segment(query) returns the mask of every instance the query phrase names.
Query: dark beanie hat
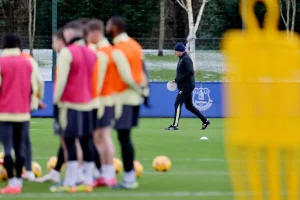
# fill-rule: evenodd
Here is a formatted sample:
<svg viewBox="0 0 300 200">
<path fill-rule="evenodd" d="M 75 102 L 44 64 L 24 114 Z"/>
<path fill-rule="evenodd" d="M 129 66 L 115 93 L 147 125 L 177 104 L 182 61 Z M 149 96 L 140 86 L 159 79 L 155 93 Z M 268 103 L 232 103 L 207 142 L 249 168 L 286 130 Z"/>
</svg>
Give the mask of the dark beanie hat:
<svg viewBox="0 0 300 200">
<path fill-rule="evenodd" d="M 181 42 L 180 42 L 176 44 L 174 48 L 175 51 L 181 52 L 185 52 L 185 45 Z"/>
</svg>

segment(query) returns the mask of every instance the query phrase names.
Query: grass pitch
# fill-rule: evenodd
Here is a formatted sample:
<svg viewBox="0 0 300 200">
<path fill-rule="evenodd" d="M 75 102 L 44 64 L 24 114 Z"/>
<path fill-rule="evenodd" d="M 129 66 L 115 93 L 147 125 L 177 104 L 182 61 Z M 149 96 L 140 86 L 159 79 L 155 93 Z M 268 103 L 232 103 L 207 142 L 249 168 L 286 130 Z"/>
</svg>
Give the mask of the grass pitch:
<svg viewBox="0 0 300 200">
<path fill-rule="evenodd" d="M 44 184 L 25 182 L 23 193 L 17 196 L 0 196 L 1 199 L 41 199 L 50 200 L 57 199 L 61 200 L 78 199 L 103 199 L 107 200 L 116 199 L 128 200 L 135 199 L 146 199 L 144 200 L 157 199 L 169 200 L 177 199 L 192 200 L 196 199 L 211 200 L 232 200 L 233 196 L 230 183 L 229 176 L 224 156 L 223 135 L 223 119 L 211 119 L 212 124 L 206 131 L 200 131 L 201 123 L 198 119 L 181 119 L 180 124 L 180 130 L 171 132 L 163 130 L 173 121 L 170 119 L 142 119 L 139 127 L 133 131 L 133 139 L 136 151 L 136 159 L 139 160 L 144 167 L 144 173 L 139 180 L 140 186 L 137 190 L 130 191 L 122 190 L 113 190 L 106 188 L 95 189 L 93 193 L 77 193 L 73 194 L 61 193 L 50 193 L 48 188 L 52 185 L 47 183 Z M 33 160 L 39 162 L 43 169 L 43 174 L 47 173 L 46 163 L 50 157 L 55 155 L 58 147 L 58 138 L 53 135 L 52 124 L 52 119 L 32 119 L 31 128 L 31 138 L 33 145 Z M 152 159 L 158 155 L 166 155 L 172 160 L 172 167 L 170 171 L 166 173 L 156 173 L 152 167 Z M 117 149 L 116 152 L 120 159 L 119 146 L 116 139 L 116 134 L 113 134 Z M 209 140 L 204 142 L 199 139 L 203 136 L 207 136 Z M 6 182 L 0 182 L 1 187 L 5 186 Z M 121 179 L 122 175 L 117 177 Z"/>
<path fill-rule="evenodd" d="M 149 74 L 150 80 L 155 82 L 162 81 L 170 81 L 175 79 L 176 75 L 176 69 L 172 70 L 168 69 L 160 69 L 156 70 L 149 70 Z M 210 82 L 216 80 L 221 80 L 223 76 L 222 74 L 214 72 L 204 71 L 199 71 L 201 70 L 197 71 L 196 70 L 195 79 L 196 81 L 201 82 Z"/>
</svg>

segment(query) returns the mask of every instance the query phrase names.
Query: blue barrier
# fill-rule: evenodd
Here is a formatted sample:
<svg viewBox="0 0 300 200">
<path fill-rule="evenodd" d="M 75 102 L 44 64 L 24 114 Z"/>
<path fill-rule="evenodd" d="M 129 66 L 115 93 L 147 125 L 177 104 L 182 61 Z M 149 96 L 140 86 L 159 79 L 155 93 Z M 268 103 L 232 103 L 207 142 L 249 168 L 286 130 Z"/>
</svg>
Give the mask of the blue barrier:
<svg viewBox="0 0 300 200">
<path fill-rule="evenodd" d="M 193 93 L 193 102 L 196 107 L 207 117 L 225 117 L 223 110 L 222 99 L 222 90 L 223 84 L 216 82 L 206 82 L 204 83 L 197 83 L 195 89 Z M 166 82 L 154 82 L 150 84 L 151 94 L 149 100 L 152 107 L 149 110 L 142 106 L 141 113 L 141 117 L 173 117 L 174 113 L 174 104 L 178 91 L 171 92 L 167 90 L 166 86 Z M 52 104 L 53 94 L 53 82 L 45 82 L 45 96 L 44 101 L 47 105 L 47 109 L 36 111 L 33 113 L 33 117 L 53 117 L 53 108 Z M 193 114 L 186 110 L 183 105 L 182 112 L 182 117 L 196 117 Z"/>
</svg>

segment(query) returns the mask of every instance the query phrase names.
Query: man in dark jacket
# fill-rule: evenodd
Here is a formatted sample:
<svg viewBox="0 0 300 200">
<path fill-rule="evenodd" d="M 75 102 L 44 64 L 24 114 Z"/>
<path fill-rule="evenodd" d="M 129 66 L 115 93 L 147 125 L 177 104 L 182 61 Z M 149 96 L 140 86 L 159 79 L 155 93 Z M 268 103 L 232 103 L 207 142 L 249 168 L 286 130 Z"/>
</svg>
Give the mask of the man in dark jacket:
<svg viewBox="0 0 300 200">
<path fill-rule="evenodd" d="M 195 87 L 195 82 L 193 62 L 185 50 L 185 46 L 181 41 L 174 46 L 175 54 L 179 57 L 179 61 L 177 67 L 176 79 L 172 81 L 177 83 L 178 93 L 175 103 L 175 111 L 174 120 L 173 124 L 169 126 L 166 130 L 178 130 L 178 126 L 181 113 L 181 107 L 183 103 L 184 103 L 187 110 L 188 110 L 197 116 L 202 122 L 202 130 L 206 129 L 207 127 L 210 123 L 210 121 L 202 115 L 198 109 L 193 105 L 192 98 L 192 93 Z"/>
</svg>

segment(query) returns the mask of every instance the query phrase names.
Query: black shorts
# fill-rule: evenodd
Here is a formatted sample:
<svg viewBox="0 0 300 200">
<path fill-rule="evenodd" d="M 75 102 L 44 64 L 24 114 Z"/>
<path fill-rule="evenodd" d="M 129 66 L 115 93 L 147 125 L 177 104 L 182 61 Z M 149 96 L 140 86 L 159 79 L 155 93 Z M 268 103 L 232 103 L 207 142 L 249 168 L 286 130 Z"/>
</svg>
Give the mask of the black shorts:
<svg viewBox="0 0 300 200">
<path fill-rule="evenodd" d="M 139 106 L 134 106 L 124 105 L 122 109 L 122 113 L 120 118 L 116 120 L 115 127 L 113 127 L 117 130 L 124 129 L 129 129 L 138 125 L 139 113 Z"/>
<path fill-rule="evenodd" d="M 88 136 L 92 136 L 94 131 L 95 125 L 95 111 L 79 111 L 72 109 L 60 109 L 59 114 L 59 123 L 63 137 L 77 137 Z"/>
<path fill-rule="evenodd" d="M 112 121 L 114 118 L 114 107 L 110 106 L 105 106 L 103 116 L 101 118 L 97 120 L 97 125 L 96 123 L 97 128 L 102 128 L 111 126 L 112 122 Z"/>
</svg>

